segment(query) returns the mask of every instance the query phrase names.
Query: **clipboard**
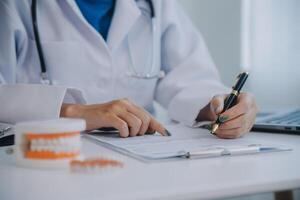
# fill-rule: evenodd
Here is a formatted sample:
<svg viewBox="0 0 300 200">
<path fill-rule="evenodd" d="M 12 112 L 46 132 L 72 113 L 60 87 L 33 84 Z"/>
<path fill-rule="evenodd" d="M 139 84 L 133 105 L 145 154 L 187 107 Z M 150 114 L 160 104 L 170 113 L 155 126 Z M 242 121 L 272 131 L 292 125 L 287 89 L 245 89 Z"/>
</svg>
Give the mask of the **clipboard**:
<svg viewBox="0 0 300 200">
<path fill-rule="evenodd" d="M 99 132 L 95 131 L 83 136 L 101 145 L 118 152 L 146 162 L 157 162 L 177 159 L 195 159 L 219 157 L 230 156 L 244 156 L 252 154 L 256 154 L 286 151 L 290 151 L 293 149 L 273 144 L 263 144 L 263 141 L 254 140 L 246 136 L 246 137 L 238 139 L 220 139 L 212 135 L 206 129 L 193 128 L 189 128 L 182 125 L 170 125 L 166 127 L 173 135 L 170 137 L 164 137 L 157 134 L 126 138 L 119 138 L 116 132 L 115 133 Z"/>
</svg>

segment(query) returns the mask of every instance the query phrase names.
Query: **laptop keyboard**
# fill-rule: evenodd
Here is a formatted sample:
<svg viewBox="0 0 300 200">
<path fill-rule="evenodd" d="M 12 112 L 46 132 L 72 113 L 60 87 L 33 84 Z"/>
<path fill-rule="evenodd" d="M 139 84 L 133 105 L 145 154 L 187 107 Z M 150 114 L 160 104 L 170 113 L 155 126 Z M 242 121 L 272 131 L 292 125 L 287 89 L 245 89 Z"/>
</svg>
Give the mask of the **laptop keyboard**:
<svg viewBox="0 0 300 200">
<path fill-rule="evenodd" d="M 294 111 L 285 115 L 280 116 L 272 118 L 267 119 L 262 121 L 264 123 L 274 124 L 289 125 L 300 125 L 300 110 L 295 110 L 297 111 Z"/>
</svg>

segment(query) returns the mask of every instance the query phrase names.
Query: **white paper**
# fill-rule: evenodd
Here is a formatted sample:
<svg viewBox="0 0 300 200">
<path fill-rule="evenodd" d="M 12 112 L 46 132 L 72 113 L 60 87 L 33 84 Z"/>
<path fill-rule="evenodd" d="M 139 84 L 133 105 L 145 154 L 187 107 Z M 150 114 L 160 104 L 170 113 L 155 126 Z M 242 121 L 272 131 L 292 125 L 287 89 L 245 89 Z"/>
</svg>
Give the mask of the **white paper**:
<svg viewBox="0 0 300 200">
<path fill-rule="evenodd" d="M 119 151 L 121 151 L 134 156 L 146 159 L 164 159 L 177 157 L 181 157 L 188 152 L 216 152 L 213 150 L 223 149 L 228 150 L 232 149 L 235 154 L 238 154 L 236 149 L 241 149 L 245 150 L 245 148 L 250 147 L 261 146 L 259 142 L 247 139 L 247 137 L 236 139 L 221 139 L 209 133 L 209 131 L 204 129 L 194 129 L 177 124 L 178 125 L 171 125 L 165 126 L 173 136 L 168 137 L 157 134 L 125 138 L 120 138 L 116 133 L 110 134 L 112 133 L 93 134 L 88 136 Z M 216 156 L 213 153 L 212 156 Z"/>
</svg>

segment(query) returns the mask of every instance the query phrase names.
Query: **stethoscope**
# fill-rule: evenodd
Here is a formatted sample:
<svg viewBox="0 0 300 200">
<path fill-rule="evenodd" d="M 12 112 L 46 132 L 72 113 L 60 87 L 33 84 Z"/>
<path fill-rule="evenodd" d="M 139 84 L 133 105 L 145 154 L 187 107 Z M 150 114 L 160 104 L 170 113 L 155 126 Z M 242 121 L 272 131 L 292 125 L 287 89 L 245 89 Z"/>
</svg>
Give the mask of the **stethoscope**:
<svg viewBox="0 0 300 200">
<path fill-rule="evenodd" d="M 129 70 L 127 74 L 128 76 L 139 79 L 159 79 L 164 77 L 165 75 L 164 71 L 154 72 L 153 72 L 156 67 L 156 50 L 159 48 L 155 48 L 156 46 L 156 39 L 155 35 L 157 32 L 157 21 L 154 8 L 153 2 L 150 0 L 145 0 L 149 5 L 150 9 L 150 13 L 152 24 L 151 28 L 152 34 L 152 48 L 151 57 L 152 57 L 149 68 L 148 72 L 144 73 L 139 73 L 136 69 L 134 63 L 132 62 L 133 58 L 130 51 L 129 52 L 130 61 Z M 39 32 L 37 17 L 37 0 L 32 0 L 31 8 L 31 12 L 33 27 L 34 37 L 36 42 L 36 46 L 40 63 L 41 72 L 40 76 L 42 85 L 43 84 L 52 84 L 52 82 L 49 77 L 47 71 L 45 59 L 41 43 Z"/>
</svg>

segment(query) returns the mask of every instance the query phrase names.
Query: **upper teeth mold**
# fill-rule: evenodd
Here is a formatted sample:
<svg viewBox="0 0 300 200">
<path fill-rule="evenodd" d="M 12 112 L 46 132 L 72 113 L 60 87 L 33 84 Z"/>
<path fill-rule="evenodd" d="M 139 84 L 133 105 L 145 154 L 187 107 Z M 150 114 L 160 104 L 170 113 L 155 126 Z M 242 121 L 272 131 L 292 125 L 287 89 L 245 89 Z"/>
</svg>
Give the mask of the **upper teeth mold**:
<svg viewBox="0 0 300 200">
<path fill-rule="evenodd" d="M 80 132 L 85 130 L 85 121 L 78 119 L 72 119 L 60 118 L 62 119 L 44 121 L 28 122 L 20 123 L 15 126 L 16 138 L 15 145 L 16 157 L 16 161 L 18 165 L 30 167 L 55 168 L 64 168 L 68 167 L 70 161 L 76 158 L 80 155 L 81 142 L 80 141 Z"/>
</svg>

